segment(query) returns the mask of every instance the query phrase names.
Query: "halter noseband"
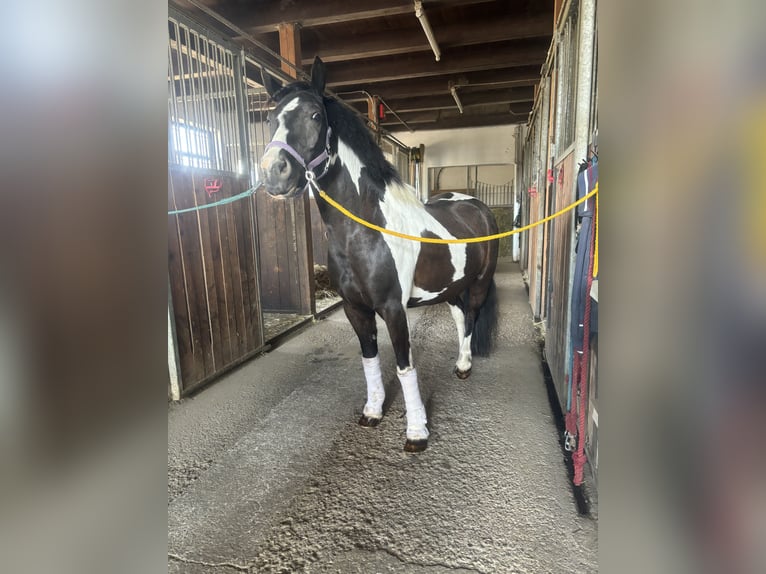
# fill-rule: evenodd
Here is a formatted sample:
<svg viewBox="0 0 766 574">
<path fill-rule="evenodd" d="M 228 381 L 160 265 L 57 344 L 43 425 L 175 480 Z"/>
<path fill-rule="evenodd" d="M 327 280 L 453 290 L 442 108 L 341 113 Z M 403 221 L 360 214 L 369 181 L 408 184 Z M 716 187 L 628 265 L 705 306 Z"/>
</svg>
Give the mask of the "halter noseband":
<svg viewBox="0 0 766 574">
<path fill-rule="evenodd" d="M 283 150 L 290 154 L 305 170 L 305 174 L 307 182 L 304 190 L 309 186 L 311 182 L 324 176 L 328 172 L 330 165 L 329 159 L 331 154 L 330 143 L 332 129 L 328 124 L 326 135 L 326 144 L 324 150 L 307 164 L 294 148 L 286 142 L 275 140 L 270 141 L 264 149 L 264 153 L 271 148 L 275 147 Z M 326 160 L 325 168 L 321 174 L 315 174 L 313 170 Z"/>
</svg>

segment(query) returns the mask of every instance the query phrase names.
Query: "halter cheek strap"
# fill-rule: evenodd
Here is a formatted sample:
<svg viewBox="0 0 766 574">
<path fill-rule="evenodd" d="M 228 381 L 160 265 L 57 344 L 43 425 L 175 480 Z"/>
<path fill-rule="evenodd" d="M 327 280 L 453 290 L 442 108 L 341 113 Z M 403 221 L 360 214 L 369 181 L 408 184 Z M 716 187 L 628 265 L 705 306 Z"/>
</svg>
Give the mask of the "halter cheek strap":
<svg viewBox="0 0 766 574">
<path fill-rule="evenodd" d="M 306 171 L 307 187 L 309 186 L 309 182 L 322 177 L 328 172 L 330 165 L 329 159 L 331 151 L 330 146 L 330 141 L 332 129 L 329 125 L 326 134 L 326 142 L 325 149 L 316 157 L 307 163 L 303 159 L 294 148 L 285 142 L 281 141 L 273 140 L 266 145 L 264 153 L 271 148 L 275 147 L 283 150 L 290 154 Z M 322 173 L 318 175 L 314 172 L 315 167 L 326 161 L 325 167 Z"/>
</svg>

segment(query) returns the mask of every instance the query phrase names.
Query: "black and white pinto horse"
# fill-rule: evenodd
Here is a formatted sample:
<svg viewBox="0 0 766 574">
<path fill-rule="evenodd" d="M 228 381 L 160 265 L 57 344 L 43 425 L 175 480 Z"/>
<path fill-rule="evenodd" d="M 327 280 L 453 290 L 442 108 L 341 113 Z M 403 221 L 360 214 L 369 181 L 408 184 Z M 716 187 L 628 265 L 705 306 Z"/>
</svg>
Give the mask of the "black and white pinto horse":
<svg viewBox="0 0 766 574">
<path fill-rule="evenodd" d="M 468 244 L 429 244 L 400 238 L 369 229 L 343 215 L 315 193 L 317 204 L 329 234 L 328 272 L 343 301 L 345 312 L 359 339 L 368 397 L 359 425 L 371 427 L 380 423 L 385 396 L 377 345 L 376 313 L 384 320 L 392 342 L 407 415 L 405 451 L 416 452 L 426 448 L 429 435 L 426 412 L 419 392 L 417 374 L 412 358 L 407 308 L 448 302 L 457 327 L 459 348 L 455 372 L 461 380 L 470 376 L 473 354 L 488 355 L 496 326 L 497 308 L 494 279 L 498 249 L 498 240 Z M 414 189 L 404 184 L 358 116 L 334 99 L 324 96 L 325 72 L 323 63 L 317 57 L 312 68 L 311 83 L 296 82 L 283 87 L 267 76 L 266 87 L 277 107 L 269 115 L 272 137 L 260 164 L 267 193 L 289 199 L 303 193 L 307 187 L 321 189 L 355 215 L 384 228 L 415 236 L 453 239 L 497 234 L 497 225 L 489 208 L 471 196 L 451 192 L 436 196 L 424 205 L 416 198 Z"/>
</svg>

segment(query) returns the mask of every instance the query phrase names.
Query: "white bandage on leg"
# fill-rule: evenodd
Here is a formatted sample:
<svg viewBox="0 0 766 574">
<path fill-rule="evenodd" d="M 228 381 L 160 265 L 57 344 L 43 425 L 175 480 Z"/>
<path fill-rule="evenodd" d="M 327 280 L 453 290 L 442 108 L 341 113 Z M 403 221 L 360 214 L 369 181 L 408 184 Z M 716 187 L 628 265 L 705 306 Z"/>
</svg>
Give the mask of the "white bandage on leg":
<svg viewBox="0 0 766 574">
<path fill-rule="evenodd" d="M 385 392 L 382 379 L 379 356 L 369 358 L 362 358 L 362 360 L 367 387 L 367 401 L 363 411 L 364 415 L 370 418 L 382 418 L 382 408 L 385 397 Z"/>
<path fill-rule="evenodd" d="M 458 361 L 457 361 L 456 365 L 458 369 L 465 372 L 470 370 L 472 365 L 471 342 L 472 338 L 472 334 L 464 338 L 460 348 Z"/>
<path fill-rule="evenodd" d="M 397 370 L 402 389 L 405 403 L 407 419 L 407 426 L 406 437 L 410 440 L 426 440 L 429 436 L 429 432 L 426 426 L 427 421 L 425 408 L 422 402 L 418 386 L 417 373 L 415 368 L 409 368 L 402 371 Z"/>
<path fill-rule="evenodd" d="M 455 305 L 450 305 L 450 310 L 456 325 L 458 337 L 459 350 L 458 351 L 458 359 L 456 363 L 456 368 L 461 371 L 466 372 L 471 369 L 471 341 L 472 335 L 465 337 L 465 314 Z"/>
</svg>

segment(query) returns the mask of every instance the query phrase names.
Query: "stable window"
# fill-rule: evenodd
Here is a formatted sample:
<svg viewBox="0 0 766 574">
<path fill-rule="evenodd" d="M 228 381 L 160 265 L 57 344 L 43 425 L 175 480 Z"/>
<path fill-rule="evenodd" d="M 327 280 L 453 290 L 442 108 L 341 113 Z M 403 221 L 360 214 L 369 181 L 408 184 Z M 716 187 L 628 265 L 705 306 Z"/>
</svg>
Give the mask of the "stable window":
<svg viewBox="0 0 766 574">
<path fill-rule="evenodd" d="M 213 133 L 209 130 L 189 126 L 177 123 L 173 123 L 171 129 L 172 131 L 171 136 L 173 144 L 175 163 L 186 166 L 201 168 L 212 168 L 213 164 L 212 153 L 214 137 Z"/>
</svg>

